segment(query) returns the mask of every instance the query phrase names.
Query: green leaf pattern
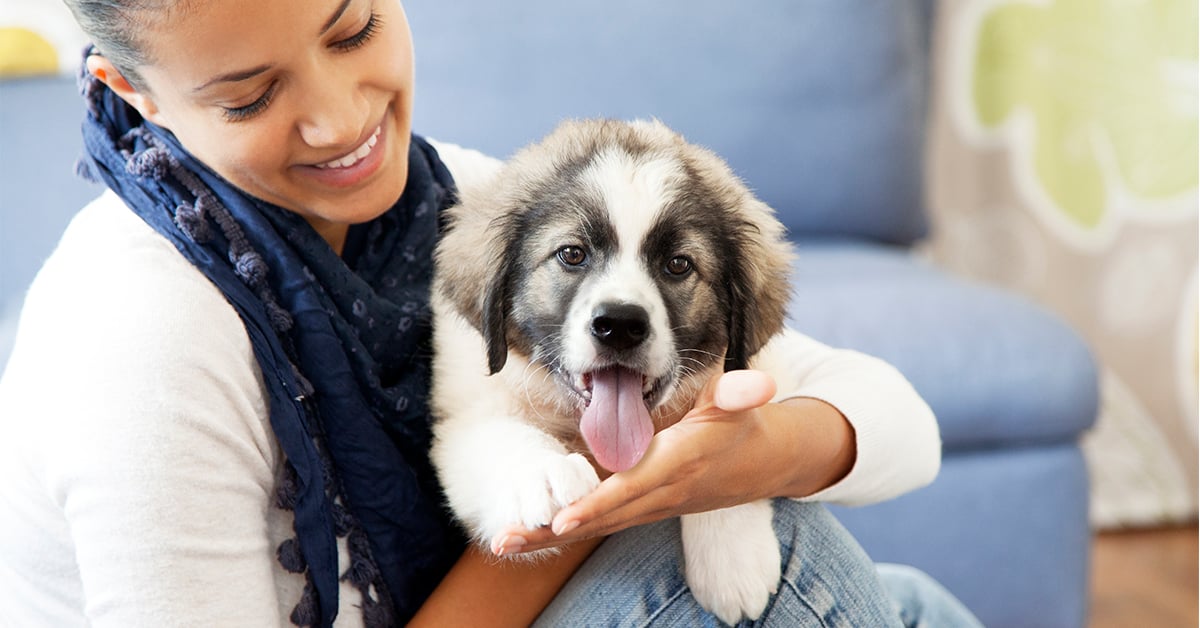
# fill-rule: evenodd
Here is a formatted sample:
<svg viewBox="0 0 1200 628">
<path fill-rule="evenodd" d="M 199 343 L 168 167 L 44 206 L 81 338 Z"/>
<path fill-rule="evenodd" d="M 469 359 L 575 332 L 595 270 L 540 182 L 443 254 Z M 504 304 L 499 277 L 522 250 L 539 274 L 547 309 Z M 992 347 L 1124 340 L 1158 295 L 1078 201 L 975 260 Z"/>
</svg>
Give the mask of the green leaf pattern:
<svg viewBox="0 0 1200 628">
<path fill-rule="evenodd" d="M 1033 121 L 1033 145 L 1016 147 L 1027 152 L 1035 178 L 1055 207 L 1072 223 L 1085 230 L 1097 227 L 1111 208 L 1115 189 L 1135 199 L 1169 199 L 1197 188 L 1197 0 L 1010 0 L 997 3 L 979 22 L 971 82 L 973 110 L 979 123 L 994 130 L 1023 110 Z"/>
</svg>

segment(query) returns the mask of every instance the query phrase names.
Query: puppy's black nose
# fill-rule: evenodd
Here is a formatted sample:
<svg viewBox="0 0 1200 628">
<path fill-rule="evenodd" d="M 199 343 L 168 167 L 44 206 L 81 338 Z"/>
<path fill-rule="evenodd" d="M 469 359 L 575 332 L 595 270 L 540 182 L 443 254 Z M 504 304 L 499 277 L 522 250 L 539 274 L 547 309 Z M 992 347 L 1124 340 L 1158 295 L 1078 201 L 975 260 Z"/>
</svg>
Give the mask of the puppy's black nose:
<svg viewBox="0 0 1200 628">
<path fill-rule="evenodd" d="M 603 345 L 613 349 L 622 350 L 634 347 L 642 343 L 649 335 L 649 320 L 647 311 L 639 305 L 610 303 L 601 305 L 594 310 L 591 325 L 591 334 Z"/>
</svg>

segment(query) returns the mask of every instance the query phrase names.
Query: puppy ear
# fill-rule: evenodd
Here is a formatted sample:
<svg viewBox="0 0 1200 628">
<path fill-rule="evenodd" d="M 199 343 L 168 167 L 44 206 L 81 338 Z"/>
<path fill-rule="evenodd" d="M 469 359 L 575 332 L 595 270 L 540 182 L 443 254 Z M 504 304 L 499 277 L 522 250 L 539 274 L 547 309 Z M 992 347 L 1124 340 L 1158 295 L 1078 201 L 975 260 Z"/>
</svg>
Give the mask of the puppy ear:
<svg viewBox="0 0 1200 628">
<path fill-rule="evenodd" d="M 790 275 L 793 253 L 784 227 L 771 207 L 759 200 L 716 153 L 688 143 L 681 137 L 676 136 L 687 169 L 702 188 L 701 194 L 722 210 L 717 246 L 721 256 L 720 280 L 724 280 L 727 315 L 726 371 L 747 368 L 750 360 L 772 337 L 782 331 L 791 292 Z"/>
<path fill-rule="evenodd" d="M 750 349 L 751 344 L 749 339 L 751 323 L 748 313 L 749 302 L 753 295 L 748 295 L 739 286 L 744 285 L 745 277 L 735 266 L 728 282 L 727 301 L 729 305 L 728 333 L 728 345 L 725 357 L 725 371 L 742 370 L 748 368 Z"/>
<path fill-rule="evenodd" d="M 489 203 L 465 202 L 448 210 L 448 218 L 436 251 L 435 289 L 480 333 L 485 342 L 489 374 L 499 372 L 506 363 L 508 346 L 506 332 L 514 284 L 515 254 L 519 251 L 513 244 L 511 218 L 496 216 L 501 212 Z"/>
<path fill-rule="evenodd" d="M 508 346 L 506 333 L 508 314 L 511 304 L 512 274 L 512 259 L 510 255 L 505 255 L 498 272 L 493 274 L 482 301 L 480 331 L 484 339 L 487 352 L 489 374 L 496 374 L 503 368 L 507 360 Z"/>
<path fill-rule="evenodd" d="M 748 368 L 750 359 L 775 335 L 782 331 L 791 294 L 789 278 L 793 253 L 785 237 L 783 229 L 767 206 L 755 199 L 741 221 L 731 222 L 733 245 L 729 250 L 736 252 L 729 264 L 727 294 L 729 308 L 728 329 L 728 343 L 725 365 L 726 371 Z"/>
</svg>

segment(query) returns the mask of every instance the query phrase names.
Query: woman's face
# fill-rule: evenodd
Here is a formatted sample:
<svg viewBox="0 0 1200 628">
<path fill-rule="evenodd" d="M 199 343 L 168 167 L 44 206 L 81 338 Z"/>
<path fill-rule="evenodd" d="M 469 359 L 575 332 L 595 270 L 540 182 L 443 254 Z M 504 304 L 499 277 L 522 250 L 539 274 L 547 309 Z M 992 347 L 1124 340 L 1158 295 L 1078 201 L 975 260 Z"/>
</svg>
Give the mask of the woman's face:
<svg viewBox="0 0 1200 628">
<path fill-rule="evenodd" d="M 146 88 L 138 108 L 152 121 L 171 130 L 191 153 L 248 194 L 300 213 L 338 250 L 348 225 L 367 221 L 385 212 L 400 196 L 406 183 L 413 88 L 412 43 L 404 11 L 397 0 L 206 0 L 188 3 L 185 12 L 165 18 L 141 34 L 152 63 L 140 68 Z"/>
</svg>

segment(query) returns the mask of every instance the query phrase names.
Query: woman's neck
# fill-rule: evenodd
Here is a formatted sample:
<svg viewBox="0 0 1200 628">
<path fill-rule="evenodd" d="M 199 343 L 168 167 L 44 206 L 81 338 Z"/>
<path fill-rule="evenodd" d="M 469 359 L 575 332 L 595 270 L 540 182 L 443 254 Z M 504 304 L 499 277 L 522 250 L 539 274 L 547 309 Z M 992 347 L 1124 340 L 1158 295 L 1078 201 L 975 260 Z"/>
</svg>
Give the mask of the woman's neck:
<svg viewBox="0 0 1200 628">
<path fill-rule="evenodd" d="M 343 251 L 349 229 L 349 225 L 342 223 L 336 223 L 317 218 L 304 217 L 313 228 L 329 245 L 334 252 L 340 256 Z"/>
</svg>

